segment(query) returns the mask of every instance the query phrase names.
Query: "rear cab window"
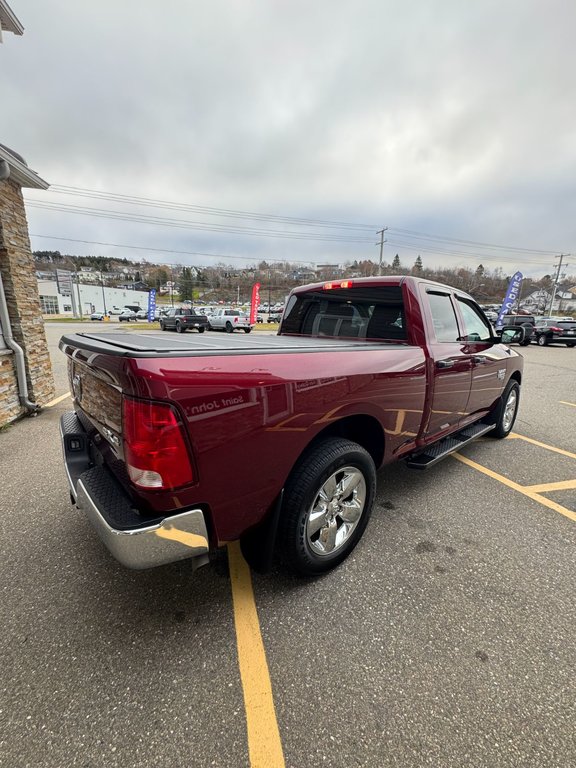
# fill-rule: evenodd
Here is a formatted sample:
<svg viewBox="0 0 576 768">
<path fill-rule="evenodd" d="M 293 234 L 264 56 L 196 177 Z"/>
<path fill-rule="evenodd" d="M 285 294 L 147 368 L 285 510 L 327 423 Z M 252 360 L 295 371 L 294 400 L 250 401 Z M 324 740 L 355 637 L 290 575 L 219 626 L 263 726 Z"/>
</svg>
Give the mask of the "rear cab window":
<svg viewBox="0 0 576 768">
<path fill-rule="evenodd" d="M 329 290 L 319 287 L 303 293 L 291 295 L 284 313 L 282 325 L 282 334 L 301 335 L 312 337 L 350 338 L 367 340 L 408 341 L 408 331 L 401 286 L 365 286 L 359 285 L 346 288 L 336 288 Z"/>
</svg>

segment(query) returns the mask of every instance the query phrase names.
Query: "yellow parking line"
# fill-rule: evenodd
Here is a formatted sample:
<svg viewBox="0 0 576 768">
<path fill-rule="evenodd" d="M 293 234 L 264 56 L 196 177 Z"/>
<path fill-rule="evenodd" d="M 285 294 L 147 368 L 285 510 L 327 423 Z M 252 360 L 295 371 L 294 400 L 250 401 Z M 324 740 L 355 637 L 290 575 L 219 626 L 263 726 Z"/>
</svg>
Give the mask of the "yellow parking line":
<svg viewBox="0 0 576 768">
<path fill-rule="evenodd" d="M 497 473 L 457 453 L 451 455 L 459 461 L 476 470 L 490 477 L 550 509 L 555 511 L 576 522 L 576 512 L 572 511 L 528 488 L 520 485 Z"/>
<path fill-rule="evenodd" d="M 533 439 L 516 433 L 511 433 L 507 439 L 513 438 L 520 439 L 527 442 L 546 449 L 553 452 L 572 458 L 576 459 L 576 454 L 570 452 L 563 449 L 557 448 Z"/>
<path fill-rule="evenodd" d="M 576 403 L 574 403 L 563 401 L 558 401 L 562 404 L 570 406 L 576 408 Z"/>
<path fill-rule="evenodd" d="M 576 489 L 576 480 L 570 480 L 566 481 L 562 481 L 553 483 L 525 486 L 526 490 L 539 493 L 558 491 L 565 490 Z"/>
<path fill-rule="evenodd" d="M 44 406 L 42 407 L 48 408 L 53 406 L 71 396 L 71 394 L 72 393 L 68 392 L 54 399 L 48 403 Z"/>
<path fill-rule="evenodd" d="M 250 570 L 242 555 L 239 543 L 234 541 L 228 545 L 228 554 L 233 600 L 239 665 L 244 697 L 247 727 L 248 748 L 251 768 L 284 768 L 285 764 L 273 699 L 271 682 L 253 592 Z"/>
</svg>

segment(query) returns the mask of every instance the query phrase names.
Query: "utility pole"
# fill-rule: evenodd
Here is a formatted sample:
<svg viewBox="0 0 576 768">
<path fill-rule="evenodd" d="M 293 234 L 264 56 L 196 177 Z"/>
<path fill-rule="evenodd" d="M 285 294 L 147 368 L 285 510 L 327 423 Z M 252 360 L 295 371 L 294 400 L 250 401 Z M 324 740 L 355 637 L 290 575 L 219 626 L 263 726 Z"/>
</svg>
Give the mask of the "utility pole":
<svg viewBox="0 0 576 768">
<path fill-rule="evenodd" d="M 384 228 L 376 233 L 380 235 L 380 248 L 379 261 L 378 274 L 381 275 L 382 273 L 383 244 L 387 241 L 384 239 L 384 232 L 388 230 L 388 227 L 384 227 Z"/>
<path fill-rule="evenodd" d="M 557 267 L 556 277 L 553 286 L 550 307 L 549 315 L 553 315 L 553 305 L 555 298 L 558 286 L 559 279 L 564 257 L 567 255 L 565 254 L 561 254 L 554 258 L 559 258 L 558 269 Z"/>
</svg>

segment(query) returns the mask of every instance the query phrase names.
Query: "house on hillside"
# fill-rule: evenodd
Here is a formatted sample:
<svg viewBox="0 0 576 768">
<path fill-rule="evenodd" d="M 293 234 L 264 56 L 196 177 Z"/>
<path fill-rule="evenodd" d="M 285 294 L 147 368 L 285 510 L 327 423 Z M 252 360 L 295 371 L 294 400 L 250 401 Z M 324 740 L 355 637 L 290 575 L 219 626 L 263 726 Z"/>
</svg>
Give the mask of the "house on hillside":
<svg viewBox="0 0 576 768">
<path fill-rule="evenodd" d="M 524 310 L 533 314 L 559 314 L 576 310 L 576 292 L 564 286 L 560 286 L 556 291 L 552 308 L 550 305 L 552 298 L 551 292 L 541 289 L 533 292 L 522 299 L 519 306 Z"/>
</svg>

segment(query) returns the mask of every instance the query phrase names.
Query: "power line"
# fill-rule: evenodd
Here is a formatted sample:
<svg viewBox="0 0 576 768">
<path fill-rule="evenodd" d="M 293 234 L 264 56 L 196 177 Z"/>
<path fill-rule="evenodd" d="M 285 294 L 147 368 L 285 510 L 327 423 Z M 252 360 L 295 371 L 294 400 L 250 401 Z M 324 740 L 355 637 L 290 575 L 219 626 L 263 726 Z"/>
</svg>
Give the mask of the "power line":
<svg viewBox="0 0 576 768">
<path fill-rule="evenodd" d="M 225 234 L 247 235 L 258 237 L 269 237 L 285 239 L 308 240 L 326 242 L 351 243 L 371 243 L 373 238 L 355 238 L 330 234 L 289 232 L 226 225 L 220 224 L 182 220 L 136 214 L 132 214 L 80 206 L 64 205 L 37 201 L 39 202 L 27 202 L 28 207 L 86 216 L 138 223 L 150 224 L 173 228 L 190 229 Z"/>
<path fill-rule="evenodd" d="M 420 244 L 413 244 L 405 242 L 400 242 L 390 239 L 389 244 L 397 248 L 409 248 L 420 253 L 427 253 L 457 257 L 461 259 L 473 259 L 486 262 L 510 262 L 516 264 L 518 263 L 518 257 L 516 258 L 509 256 L 493 255 L 488 253 L 478 254 L 470 252 L 464 252 L 460 250 L 452 250 L 440 247 L 432 248 L 425 247 Z M 539 265 L 545 265 L 549 263 L 547 260 L 528 259 L 524 257 L 521 263 L 529 263 Z"/>
<path fill-rule="evenodd" d="M 496 248 L 500 250 L 516 251 L 524 253 L 542 254 L 546 254 L 552 257 L 558 252 L 554 250 L 532 249 L 514 246 L 508 246 L 490 243 L 446 237 L 444 236 L 437 236 L 405 229 L 397 228 L 390 228 L 391 233 L 398 233 L 400 236 L 407 235 L 415 239 L 431 240 L 462 245 L 478 247 Z"/>
<path fill-rule="evenodd" d="M 236 255 L 189 251 L 185 250 L 167 249 L 127 244 L 122 244 L 71 238 L 59 236 L 54 236 L 30 233 L 30 237 L 87 244 L 149 251 L 156 252 L 209 257 L 225 259 L 235 259 L 250 260 L 250 257 Z M 309 260 L 304 261 L 295 259 L 278 258 L 266 256 L 262 261 L 275 261 L 281 263 L 295 263 L 308 264 L 313 263 Z"/>
<path fill-rule="evenodd" d="M 55 184 L 50 190 L 60 194 L 97 199 L 108 202 L 204 214 L 218 217 L 282 224 L 293 227 L 298 227 L 340 230 L 340 234 L 335 233 L 306 231 L 299 232 L 232 225 L 154 216 L 146 214 L 54 203 L 44 200 L 34 200 L 27 203 L 30 207 L 101 218 L 105 218 L 170 227 L 233 235 L 354 244 L 373 242 L 371 237 L 352 236 L 352 232 L 367 233 L 376 229 L 375 225 L 342 221 L 297 217 L 196 205 Z M 557 252 L 553 250 L 536 249 L 476 241 L 431 234 L 403 228 L 386 227 L 395 238 L 390 244 L 400 248 L 409 248 L 433 254 L 485 260 L 496 262 L 516 262 L 517 258 L 500 254 L 474 253 L 470 248 L 485 249 L 492 248 L 521 256 L 524 262 L 543 265 L 549 261 L 526 259 L 526 255 L 553 257 Z M 451 250 L 450 246 L 460 246 L 463 250 Z"/>
<path fill-rule="evenodd" d="M 250 220 L 271 221 L 278 223 L 285 223 L 298 226 L 307 226 L 324 227 L 340 229 L 354 229 L 362 231 L 373 231 L 375 226 L 366 224 L 299 217 L 226 209 L 175 202 L 107 192 L 60 185 L 52 185 L 49 190 L 61 194 L 98 199 L 144 206 L 201 213 L 229 218 L 241 218 Z"/>
</svg>

